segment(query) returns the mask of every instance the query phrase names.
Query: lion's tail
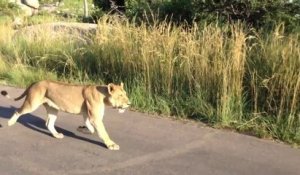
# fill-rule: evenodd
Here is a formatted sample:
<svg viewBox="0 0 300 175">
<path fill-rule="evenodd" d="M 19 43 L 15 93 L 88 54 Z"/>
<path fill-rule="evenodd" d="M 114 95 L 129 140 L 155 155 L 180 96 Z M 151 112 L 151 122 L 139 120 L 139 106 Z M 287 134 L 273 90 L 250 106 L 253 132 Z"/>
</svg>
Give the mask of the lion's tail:
<svg viewBox="0 0 300 175">
<path fill-rule="evenodd" d="M 26 90 L 18 97 L 13 99 L 16 101 L 17 101 L 25 97 L 27 93 L 26 94 Z M 1 95 L 2 95 L 7 98 L 10 99 L 11 99 L 11 98 L 8 93 L 7 91 L 3 90 L 2 92 L 1 90 Z"/>
<path fill-rule="evenodd" d="M 23 98 L 27 95 L 28 91 L 30 88 L 34 83 L 32 84 L 18 97 L 14 98 L 15 101 L 17 101 Z M 3 90 L 1 91 L 1 95 L 2 95 L 7 98 L 11 99 L 11 98 L 8 93 L 7 91 Z"/>
</svg>

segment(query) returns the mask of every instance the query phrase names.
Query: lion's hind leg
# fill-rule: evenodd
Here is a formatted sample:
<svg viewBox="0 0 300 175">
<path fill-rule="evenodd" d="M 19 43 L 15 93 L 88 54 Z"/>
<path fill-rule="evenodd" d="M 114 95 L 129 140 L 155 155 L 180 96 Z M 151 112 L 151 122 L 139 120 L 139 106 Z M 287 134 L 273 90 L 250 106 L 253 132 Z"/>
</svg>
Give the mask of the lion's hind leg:
<svg viewBox="0 0 300 175">
<path fill-rule="evenodd" d="M 37 109 L 41 104 L 39 101 L 35 101 L 29 102 L 29 98 L 26 98 L 26 99 L 21 107 L 22 108 L 17 109 L 10 119 L 9 118 L 8 125 L 9 126 L 11 126 L 15 124 L 20 116 L 25 114 L 30 113 Z"/>
<path fill-rule="evenodd" d="M 9 120 L 8 122 L 8 126 L 11 126 L 15 124 L 18 119 L 21 115 L 18 111 L 15 111 L 15 112 Z"/>
<path fill-rule="evenodd" d="M 46 104 L 43 106 L 45 106 L 47 113 L 47 115 L 46 126 L 53 136 L 54 137 L 60 139 L 61 139 L 65 136 L 61 133 L 58 133 L 55 128 L 55 122 L 57 118 L 57 116 L 58 110 L 51 107 Z"/>
</svg>

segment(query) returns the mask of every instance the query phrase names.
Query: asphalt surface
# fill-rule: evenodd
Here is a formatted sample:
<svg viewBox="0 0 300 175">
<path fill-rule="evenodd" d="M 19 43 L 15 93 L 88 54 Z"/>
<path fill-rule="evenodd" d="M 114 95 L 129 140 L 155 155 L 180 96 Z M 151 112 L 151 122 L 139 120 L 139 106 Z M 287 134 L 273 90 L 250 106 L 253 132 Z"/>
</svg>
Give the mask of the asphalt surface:
<svg viewBox="0 0 300 175">
<path fill-rule="evenodd" d="M 8 119 L 13 113 L 16 107 L 20 106 L 23 101 L 15 102 L 0 96 L 0 103 L 0 149 L 0 175 L 62 175 L 66 174 L 83 175 L 87 174 L 136 175 L 174 174 L 183 175 L 254 175 L 300 175 L 300 150 L 287 145 L 268 140 L 264 140 L 253 137 L 232 132 L 213 129 L 198 123 L 190 122 L 174 121 L 170 119 L 157 117 L 130 111 L 120 114 L 113 109 L 107 108 L 104 119 L 105 126 L 112 139 L 121 146 L 119 151 L 111 151 L 107 149 L 97 135 L 87 135 L 76 131 L 76 127 L 83 124 L 83 117 L 60 112 L 56 125 L 57 130 L 66 136 L 62 139 L 54 139 L 45 126 L 46 110 L 42 107 L 32 113 L 22 116 L 14 126 L 8 128 L 7 123 Z M 23 90 L 10 87 L 0 86 L 0 90 L 8 90 L 11 96 L 18 96 Z"/>
</svg>

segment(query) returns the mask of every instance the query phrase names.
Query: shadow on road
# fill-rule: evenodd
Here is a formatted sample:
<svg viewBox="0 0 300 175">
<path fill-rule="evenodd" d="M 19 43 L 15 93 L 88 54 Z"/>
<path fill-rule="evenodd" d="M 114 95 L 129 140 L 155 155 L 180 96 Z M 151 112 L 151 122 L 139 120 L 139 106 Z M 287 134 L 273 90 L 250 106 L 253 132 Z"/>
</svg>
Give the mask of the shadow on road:
<svg viewBox="0 0 300 175">
<path fill-rule="evenodd" d="M 41 119 L 41 118 L 31 114 L 25 114 L 20 117 L 17 122 L 21 123 L 23 125 L 28 128 L 38 132 L 52 137 L 52 136 L 48 130 L 45 125 L 45 120 Z M 55 126 L 55 127 L 57 131 L 62 133 L 66 136 L 84 141 L 101 146 L 106 148 L 105 144 L 104 144 L 100 142 L 83 137 L 77 135 L 72 132 L 69 131 L 59 127 Z M 9 119 L 13 114 L 16 109 L 16 108 L 13 107 L 9 108 L 0 106 L 0 117 L 3 118 Z"/>
</svg>

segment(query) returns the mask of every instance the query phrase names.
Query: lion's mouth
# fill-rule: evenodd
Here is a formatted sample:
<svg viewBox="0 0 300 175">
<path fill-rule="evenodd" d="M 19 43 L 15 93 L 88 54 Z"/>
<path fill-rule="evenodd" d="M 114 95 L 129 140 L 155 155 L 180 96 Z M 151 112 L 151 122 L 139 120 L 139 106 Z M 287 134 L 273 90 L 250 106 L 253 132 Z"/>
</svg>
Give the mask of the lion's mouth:
<svg viewBox="0 0 300 175">
<path fill-rule="evenodd" d="M 124 113 L 126 109 L 124 108 L 119 108 L 118 111 L 120 113 Z"/>
<path fill-rule="evenodd" d="M 124 113 L 129 106 L 130 105 L 125 105 L 127 106 L 120 106 L 115 108 L 118 109 L 119 114 L 120 113 Z"/>
</svg>

